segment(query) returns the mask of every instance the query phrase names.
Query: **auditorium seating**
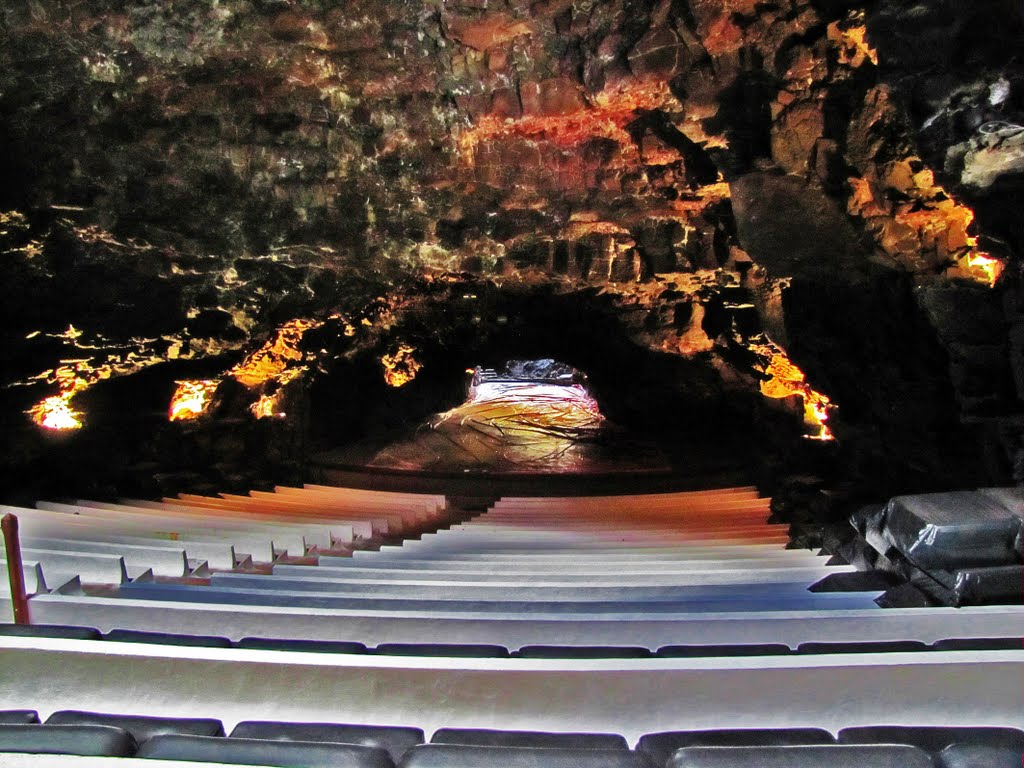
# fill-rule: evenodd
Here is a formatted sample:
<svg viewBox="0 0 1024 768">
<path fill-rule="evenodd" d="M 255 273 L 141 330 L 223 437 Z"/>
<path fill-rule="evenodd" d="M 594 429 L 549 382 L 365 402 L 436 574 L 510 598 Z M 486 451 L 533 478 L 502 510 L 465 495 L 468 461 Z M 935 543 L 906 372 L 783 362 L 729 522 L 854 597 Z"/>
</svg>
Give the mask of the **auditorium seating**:
<svg viewBox="0 0 1024 768">
<path fill-rule="evenodd" d="M 22 721 L 24 712 L 0 712 L 0 758 L 4 765 L 93 765 L 78 758 L 106 757 L 109 765 L 153 768 L 165 760 L 181 765 L 229 764 L 255 766 L 385 768 L 405 767 L 468 768 L 560 768 L 817 768 L 824 765 L 854 768 L 1004 768 L 1019 765 L 1024 745 L 1024 731 L 965 727 L 933 728 L 882 726 L 862 727 L 854 740 L 817 728 L 767 728 L 679 731 L 643 734 L 634 745 L 617 733 L 512 731 L 439 727 L 428 740 L 423 729 L 411 727 L 269 721 L 242 721 L 226 736 L 222 722 L 208 719 L 156 718 L 84 712 L 57 712 L 44 723 Z"/>
<path fill-rule="evenodd" d="M 106 754 L 112 765 L 350 765 L 358 768 L 603 767 L 886 766 L 958 768 L 1022 758 L 1019 676 L 1024 610 L 1019 606 L 882 610 L 877 582 L 834 579 L 855 570 L 811 551 L 790 549 L 786 527 L 771 522 L 769 504 L 751 488 L 649 495 L 500 500 L 486 511 L 460 511 L 441 497 L 312 487 L 244 497 L 191 497 L 152 501 L 40 503 L 39 509 L 16 510 L 24 535 L 32 626 L 0 625 L 0 747 L 5 765 L 93 765 L 91 756 Z M 40 763 L 40 744 L 53 744 L 73 754 Z"/>
</svg>

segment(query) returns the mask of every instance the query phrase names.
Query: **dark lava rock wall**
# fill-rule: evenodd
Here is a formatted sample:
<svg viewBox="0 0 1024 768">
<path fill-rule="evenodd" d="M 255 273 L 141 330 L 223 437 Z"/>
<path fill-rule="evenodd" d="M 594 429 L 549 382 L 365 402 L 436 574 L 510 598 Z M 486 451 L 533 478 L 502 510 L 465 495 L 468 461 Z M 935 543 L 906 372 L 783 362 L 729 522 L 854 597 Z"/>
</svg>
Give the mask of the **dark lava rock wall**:
<svg viewBox="0 0 1024 768">
<path fill-rule="evenodd" d="M 381 360 L 408 345 L 420 352 L 424 369 L 459 362 L 457 347 L 486 354 L 486 339 L 529 338 L 518 351 L 546 354 L 543 328 L 568 328 L 551 347 L 580 347 L 585 326 L 558 312 L 603 318 L 593 326 L 634 346 L 620 358 L 658 372 L 667 356 L 679 403 L 735 405 L 735 421 L 751 421 L 771 453 L 805 455 L 771 443 L 780 412 L 800 429 L 800 403 L 759 399 L 771 350 L 783 348 L 833 404 L 834 478 L 879 495 L 1024 478 L 1020 399 L 1024 389 L 1024 291 L 1021 280 L 1024 83 L 1017 55 L 1024 25 L 1018 2 L 803 0 L 504 0 L 358 0 L 346 3 L 305 0 L 31 0 L 0 9 L 0 248 L 4 260 L 1 425 L 9 438 L 4 481 L 15 485 L 31 468 L 63 466 L 89 448 L 126 444 L 108 464 L 89 462 L 96 489 L 116 491 L 128 473 L 221 467 L 203 481 L 236 485 L 300 471 L 312 414 L 302 388 L 341 375 L 378 376 Z M 277 391 L 235 383 L 220 392 L 214 420 L 186 426 L 166 424 L 165 407 L 177 380 L 217 377 L 278 337 L 281 326 L 297 320 L 312 329 L 288 360 L 302 366 L 290 416 L 272 429 L 248 414 L 256 397 Z M 82 436 L 54 438 L 26 420 L 24 410 L 67 385 L 89 417 Z M 656 399 L 609 385 L 611 409 L 650 423 Z M 509 306 L 521 314 L 523 334 L 509 335 Z M 409 414 L 445 400 L 435 392 Z M 266 463 L 269 444 L 288 446 Z"/>
</svg>

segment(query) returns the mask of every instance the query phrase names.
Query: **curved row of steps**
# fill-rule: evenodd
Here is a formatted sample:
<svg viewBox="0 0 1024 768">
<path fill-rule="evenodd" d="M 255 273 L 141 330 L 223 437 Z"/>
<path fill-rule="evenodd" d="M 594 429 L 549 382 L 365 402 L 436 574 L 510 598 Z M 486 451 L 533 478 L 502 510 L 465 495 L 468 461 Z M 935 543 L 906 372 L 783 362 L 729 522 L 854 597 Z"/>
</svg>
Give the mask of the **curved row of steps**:
<svg viewBox="0 0 1024 768">
<path fill-rule="evenodd" d="M 1019 672 L 1024 653 L 1008 639 L 1024 634 L 1024 610 L 1017 606 L 958 609 L 881 609 L 873 602 L 878 592 L 816 592 L 809 587 L 852 570 L 809 551 L 787 549 L 786 530 L 770 521 L 768 501 L 751 488 L 650 495 L 499 500 L 485 514 L 466 514 L 437 499 L 401 494 L 391 497 L 314 487 L 243 497 L 68 505 L 21 512 L 39 592 L 29 601 L 33 622 L 93 627 L 52 637 L 0 632 L 0 708 L 32 708 L 45 717 L 60 709 L 119 712 L 153 716 L 217 718 L 229 726 L 253 719 L 410 725 L 428 732 L 447 727 L 619 733 L 630 742 L 654 731 L 684 728 L 818 727 L 830 731 L 875 723 L 946 724 L 1005 726 L 1020 726 Z M 101 556 L 121 563 L 117 578 L 100 582 L 63 570 Z M 459 757 L 429 749 L 406 768 L 427 768 L 435 758 L 454 768 Z M 670 766 L 745 766 L 751 763 L 707 763 L 693 755 Z M 54 515 L 65 518 L 75 535 L 55 536 Z M 180 553 L 183 562 L 155 564 L 156 551 Z M 882 765 L 913 765 L 905 752 Z M 219 553 L 221 568 L 197 552 Z M 31 549 L 33 535 L 50 547 Z"/>
</svg>

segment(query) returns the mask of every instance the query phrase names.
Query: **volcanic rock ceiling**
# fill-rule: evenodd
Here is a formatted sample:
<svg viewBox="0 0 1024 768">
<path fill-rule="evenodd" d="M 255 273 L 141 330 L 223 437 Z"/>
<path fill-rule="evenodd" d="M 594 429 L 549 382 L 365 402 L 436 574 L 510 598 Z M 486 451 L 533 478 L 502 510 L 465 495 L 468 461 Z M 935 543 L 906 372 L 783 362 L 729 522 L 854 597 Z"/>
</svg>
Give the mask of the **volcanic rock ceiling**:
<svg viewBox="0 0 1024 768">
<path fill-rule="evenodd" d="M 196 482 L 243 485 L 261 471 L 272 474 L 302 451 L 294 446 L 310 427 L 310 389 L 332 375 L 413 393 L 433 366 L 475 364 L 489 346 L 520 335 L 588 364 L 600 391 L 603 364 L 611 370 L 639 350 L 677 377 L 670 383 L 695 414 L 709 403 L 732 403 L 765 430 L 785 423 L 796 440 L 839 443 L 829 450 L 840 480 L 873 478 L 873 491 L 928 488 L 1006 480 L 1023 474 L 1020 393 L 1024 391 L 1024 296 L 1020 293 L 1024 78 L 1016 55 L 1024 35 L 1024 12 L 1011 0 L 29 0 L 0 10 L 0 251 L 4 254 L 1 426 L 7 438 L 4 481 L 12 485 L 77 453 L 107 452 L 87 463 L 100 489 L 115 488 L 131 470 L 207 466 Z M 383 394 L 341 381 L 338 392 L 355 399 Z M 608 396 L 633 385 L 604 372 Z"/>
</svg>

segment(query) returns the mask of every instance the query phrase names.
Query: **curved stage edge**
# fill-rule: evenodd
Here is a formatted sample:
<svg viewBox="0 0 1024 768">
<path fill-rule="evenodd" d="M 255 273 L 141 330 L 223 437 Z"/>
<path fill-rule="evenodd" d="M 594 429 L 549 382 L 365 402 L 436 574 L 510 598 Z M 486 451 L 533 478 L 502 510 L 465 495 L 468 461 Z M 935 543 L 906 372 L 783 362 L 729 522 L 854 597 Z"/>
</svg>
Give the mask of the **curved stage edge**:
<svg viewBox="0 0 1024 768">
<path fill-rule="evenodd" d="M 451 497 L 544 496 L 579 496 L 696 491 L 755 484 L 749 475 L 734 468 L 691 474 L 670 470 L 630 470 L 614 472 L 566 473 L 462 471 L 443 472 L 386 468 L 325 462 L 309 464 L 306 471 L 307 481 L 315 484 L 363 489 L 416 493 L 444 494 Z"/>
</svg>

